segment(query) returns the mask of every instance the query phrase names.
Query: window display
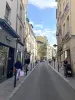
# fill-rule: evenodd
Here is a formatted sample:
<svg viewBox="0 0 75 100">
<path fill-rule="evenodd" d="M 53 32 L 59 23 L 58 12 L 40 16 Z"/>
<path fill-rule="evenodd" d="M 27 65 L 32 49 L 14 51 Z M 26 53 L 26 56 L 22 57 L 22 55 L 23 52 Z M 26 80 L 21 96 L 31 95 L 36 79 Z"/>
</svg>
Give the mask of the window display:
<svg viewBox="0 0 75 100">
<path fill-rule="evenodd" d="M 9 49 L 8 48 L 4 46 L 0 46 L 0 78 L 6 74 L 7 72 L 7 65 L 8 57 L 8 53 Z"/>
</svg>

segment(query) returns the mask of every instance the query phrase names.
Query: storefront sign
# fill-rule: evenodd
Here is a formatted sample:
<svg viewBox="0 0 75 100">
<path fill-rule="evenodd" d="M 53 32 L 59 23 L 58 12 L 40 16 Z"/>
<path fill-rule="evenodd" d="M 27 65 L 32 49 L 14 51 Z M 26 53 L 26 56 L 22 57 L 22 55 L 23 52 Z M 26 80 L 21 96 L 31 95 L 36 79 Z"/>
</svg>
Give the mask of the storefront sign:
<svg viewBox="0 0 75 100">
<path fill-rule="evenodd" d="M 7 36 L 6 35 L 6 40 L 10 42 L 12 42 L 11 38 Z"/>
</svg>

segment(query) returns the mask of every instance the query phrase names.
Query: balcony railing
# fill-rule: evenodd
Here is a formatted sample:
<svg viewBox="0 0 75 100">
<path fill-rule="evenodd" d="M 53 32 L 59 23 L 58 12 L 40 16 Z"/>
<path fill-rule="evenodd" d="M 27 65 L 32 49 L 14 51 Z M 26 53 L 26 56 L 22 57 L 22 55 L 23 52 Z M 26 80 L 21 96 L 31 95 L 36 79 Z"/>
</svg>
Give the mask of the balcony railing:
<svg viewBox="0 0 75 100">
<path fill-rule="evenodd" d="M 70 31 L 69 29 L 64 37 L 63 36 L 62 43 L 63 43 L 67 42 L 70 38 L 71 37 L 70 32 Z"/>
<path fill-rule="evenodd" d="M 68 13 L 69 9 L 69 3 L 68 3 L 65 8 L 63 13 L 60 19 L 63 20 L 64 20 L 66 14 Z"/>
</svg>

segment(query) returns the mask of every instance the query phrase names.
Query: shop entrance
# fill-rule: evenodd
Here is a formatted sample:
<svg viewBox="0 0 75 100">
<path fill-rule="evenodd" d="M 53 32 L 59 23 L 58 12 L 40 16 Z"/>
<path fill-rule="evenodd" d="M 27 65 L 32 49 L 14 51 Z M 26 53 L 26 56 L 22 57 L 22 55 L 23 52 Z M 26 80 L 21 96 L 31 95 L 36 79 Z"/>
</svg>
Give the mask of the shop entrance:
<svg viewBox="0 0 75 100">
<path fill-rule="evenodd" d="M 65 51 L 65 59 L 67 59 L 68 63 L 71 64 L 71 58 L 70 53 L 70 49 L 69 49 Z"/>
<path fill-rule="evenodd" d="M 13 72 L 14 60 L 14 48 L 11 48 L 10 46 L 9 51 L 8 60 L 7 73 L 7 78 L 11 78 L 13 76 Z"/>
<path fill-rule="evenodd" d="M 5 79 L 6 79 L 7 72 L 7 68 L 8 56 L 9 48 L 4 46 L 1 44 L 0 45 L 0 82 Z"/>
<path fill-rule="evenodd" d="M 67 55 L 68 63 L 71 64 L 71 58 L 70 54 L 70 50 L 71 49 L 67 50 Z"/>
</svg>

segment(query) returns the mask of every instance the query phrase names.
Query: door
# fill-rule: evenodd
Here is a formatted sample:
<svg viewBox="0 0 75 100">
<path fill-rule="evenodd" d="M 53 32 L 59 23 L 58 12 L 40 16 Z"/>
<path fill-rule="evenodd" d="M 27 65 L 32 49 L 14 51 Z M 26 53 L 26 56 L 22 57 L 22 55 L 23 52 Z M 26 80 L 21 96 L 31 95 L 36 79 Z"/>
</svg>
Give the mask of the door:
<svg viewBox="0 0 75 100">
<path fill-rule="evenodd" d="M 9 48 L 4 46 L 0 44 L 0 80 L 6 77 L 7 73 L 7 66 L 8 56 Z"/>
<path fill-rule="evenodd" d="M 13 72 L 14 60 L 14 49 L 10 47 L 9 50 L 8 61 L 7 74 L 7 78 L 11 78 L 13 76 Z"/>
</svg>

